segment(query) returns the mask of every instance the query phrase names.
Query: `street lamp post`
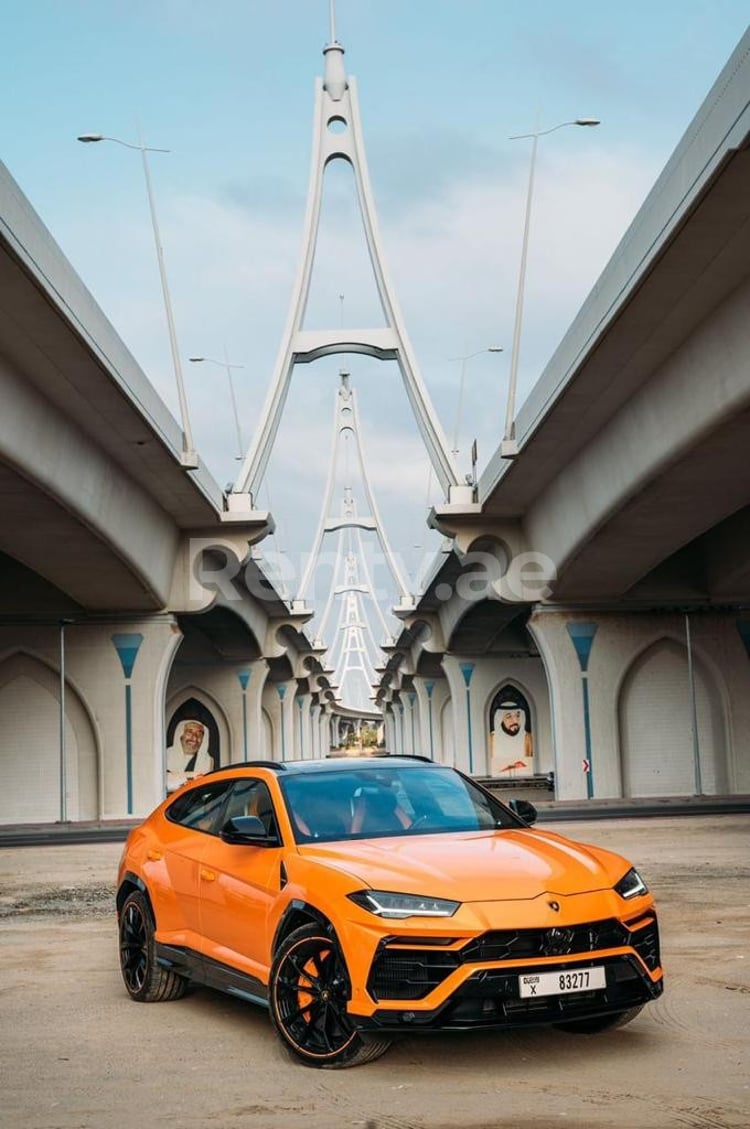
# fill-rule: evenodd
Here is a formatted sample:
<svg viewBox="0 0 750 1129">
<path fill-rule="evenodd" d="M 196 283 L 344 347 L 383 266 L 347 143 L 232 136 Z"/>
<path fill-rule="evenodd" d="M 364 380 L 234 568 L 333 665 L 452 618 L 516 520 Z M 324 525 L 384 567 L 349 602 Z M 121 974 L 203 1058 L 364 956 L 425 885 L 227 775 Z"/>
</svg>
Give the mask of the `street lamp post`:
<svg viewBox="0 0 750 1129">
<path fill-rule="evenodd" d="M 458 398 L 454 430 L 452 454 L 457 457 L 459 451 L 458 444 L 460 427 L 462 415 L 466 368 L 467 362 L 473 358 L 485 353 L 493 353 L 497 354 L 503 352 L 503 348 L 498 346 L 488 346 L 466 355 L 449 358 L 450 361 L 461 361 L 461 366 Z"/>
<path fill-rule="evenodd" d="M 147 156 L 147 152 L 166 152 L 170 150 L 145 146 L 139 135 L 139 144 L 132 144 L 115 137 L 91 133 L 87 133 L 79 136 L 77 140 L 84 143 L 94 143 L 104 141 L 110 141 L 128 148 L 140 151 L 143 167 L 164 303 L 181 416 L 183 439 L 181 462 L 186 469 L 197 469 L 198 463 L 193 441 L 173 314 L 155 205 Z"/>
<path fill-rule="evenodd" d="M 528 181 L 522 249 L 516 304 L 505 426 L 503 438 L 500 447 L 501 457 L 512 459 L 518 455 L 518 447 L 515 432 L 515 401 L 523 311 L 528 246 L 538 140 L 541 137 L 567 126 L 595 127 L 601 123 L 597 118 L 578 118 L 573 120 L 562 122 L 546 130 L 536 130 L 532 133 L 511 136 L 510 140 L 533 138 Z"/>
<path fill-rule="evenodd" d="M 225 346 L 224 352 L 225 356 L 224 361 L 219 361 L 213 358 L 205 356 L 193 356 L 188 359 L 192 363 L 212 363 L 225 368 L 227 375 L 233 412 L 236 433 L 238 454 L 234 457 L 238 461 L 242 461 L 244 457 L 244 452 L 242 436 L 234 385 L 232 374 L 232 369 L 243 369 L 244 365 L 230 363 Z"/>
</svg>

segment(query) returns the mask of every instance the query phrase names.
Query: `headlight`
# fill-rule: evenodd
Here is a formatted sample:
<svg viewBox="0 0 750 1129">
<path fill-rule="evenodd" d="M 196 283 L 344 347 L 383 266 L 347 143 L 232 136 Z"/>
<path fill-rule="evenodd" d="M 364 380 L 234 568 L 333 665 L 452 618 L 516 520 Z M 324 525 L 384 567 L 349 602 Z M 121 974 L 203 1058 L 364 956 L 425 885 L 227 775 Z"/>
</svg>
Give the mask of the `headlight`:
<svg viewBox="0 0 750 1129">
<path fill-rule="evenodd" d="M 631 868 L 618 883 L 614 887 L 615 891 L 622 897 L 628 900 L 640 895 L 648 893 L 648 889 L 635 868 Z"/>
<path fill-rule="evenodd" d="M 451 917 L 462 903 L 450 900 L 374 890 L 364 890 L 349 894 L 348 897 L 360 907 L 382 918 L 435 917 Z"/>
</svg>

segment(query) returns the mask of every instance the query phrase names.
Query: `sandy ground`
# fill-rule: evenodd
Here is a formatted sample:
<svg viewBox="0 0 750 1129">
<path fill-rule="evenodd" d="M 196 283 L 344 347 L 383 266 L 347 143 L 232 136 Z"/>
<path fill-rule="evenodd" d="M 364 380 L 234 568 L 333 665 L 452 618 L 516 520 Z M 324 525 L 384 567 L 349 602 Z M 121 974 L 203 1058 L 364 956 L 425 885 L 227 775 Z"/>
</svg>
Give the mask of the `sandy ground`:
<svg viewBox="0 0 750 1129">
<path fill-rule="evenodd" d="M 589 1037 L 542 1031 L 439 1036 L 403 1040 L 376 1062 L 350 1071 L 316 1071 L 293 1064 L 276 1041 L 264 1011 L 207 990 L 175 1003 L 139 1007 L 128 999 L 120 982 L 112 904 L 119 844 L 0 849 L 0 1125 L 5 1129 L 166 1129 L 350 1129 L 547 1129 L 559 1126 L 594 1129 L 744 1129 L 750 1126 L 750 816 L 729 815 L 569 823 L 555 828 L 575 839 L 596 842 L 627 855 L 643 870 L 659 902 L 667 988 L 665 994 L 625 1029 Z"/>
</svg>

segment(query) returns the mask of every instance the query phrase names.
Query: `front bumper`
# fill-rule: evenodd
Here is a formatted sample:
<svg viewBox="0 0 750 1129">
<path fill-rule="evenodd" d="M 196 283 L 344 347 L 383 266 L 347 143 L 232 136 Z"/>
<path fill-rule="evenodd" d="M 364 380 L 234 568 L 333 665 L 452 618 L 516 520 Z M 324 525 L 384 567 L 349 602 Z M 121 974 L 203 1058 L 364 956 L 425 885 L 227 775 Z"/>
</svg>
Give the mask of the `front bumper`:
<svg viewBox="0 0 750 1129">
<path fill-rule="evenodd" d="M 491 931 L 478 938 L 449 948 L 433 943 L 423 946 L 404 937 L 383 938 L 371 966 L 366 991 L 375 1005 L 364 1014 L 349 1014 L 361 1032 L 430 1031 L 546 1025 L 625 1011 L 657 998 L 663 991 L 657 919 L 652 910 L 626 925 L 622 920 L 602 920 L 564 930 Z M 607 985 L 601 989 L 529 998 L 520 997 L 520 976 L 572 971 L 603 966 Z"/>
<path fill-rule="evenodd" d="M 466 980 L 438 1007 L 430 1011 L 419 1010 L 403 1005 L 397 1009 L 378 1008 L 369 1016 L 351 1016 L 362 1033 L 392 1033 L 510 1028 L 546 1025 L 622 1012 L 657 998 L 663 992 L 663 977 L 653 981 L 630 955 L 595 960 L 555 963 L 555 970 L 568 971 L 599 966 L 606 967 L 606 989 L 535 999 L 520 999 L 518 986 L 520 974 L 547 972 L 553 967 L 548 963 L 505 969 L 483 969 L 475 972 Z"/>
</svg>

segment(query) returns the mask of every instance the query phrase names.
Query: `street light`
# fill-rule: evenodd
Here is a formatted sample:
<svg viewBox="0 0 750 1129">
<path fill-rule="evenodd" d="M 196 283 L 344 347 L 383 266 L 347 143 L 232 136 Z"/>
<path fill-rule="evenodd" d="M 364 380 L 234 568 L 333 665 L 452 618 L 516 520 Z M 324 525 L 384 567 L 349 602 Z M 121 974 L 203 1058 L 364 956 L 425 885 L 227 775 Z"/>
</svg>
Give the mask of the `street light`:
<svg viewBox="0 0 750 1129">
<path fill-rule="evenodd" d="M 238 454 L 234 457 L 238 461 L 242 461 L 244 457 L 244 449 L 232 374 L 232 369 L 241 369 L 245 367 L 240 364 L 233 364 L 229 362 L 226 347 L 224 348 L 225 360 L 221 361 L 209 357 L 195 356 L 189 358 L 190 363 L 211 363 L 225 368 L 228 380 L 235 424 Z"/>
<path fill-rule="evenodd" d="M 128 148 L 140 151 L 143 167 L 158 263 L 174 370 L 177 387 L 183 435 L 181 462 L 186 469 L 197 469 L 198 461 L 194 446 L 176 334 L 160 235 L 154 201 L 149 167 L 146 152 L 158 152 L 167 153 L 171 150 L 145 146 L 140 138 L 138 144 L 132 144 L 115 137 L 91 133 L 78 136 L 77 140 L 85 144 L 110 141 Z"/>
<path fill-rule="evenodd" d="M 518 447 L 515 434 L 515 401 L 522 321 L 531 208 L 533 193 L 538 138 L 568 126 L 596 127 L 601 123 L 597 118 L 578 118 L 573 120 L 562 122 L 546 130 L 537 130 L 532 133 L 511 136 L 510 140 L 533 138 L 527 193 L 525 218 L 520 269 L 516 305 L 505 428 L 500 447 L 501 457 L 512 459 L 518 455 Z"/>
<path fill-rule="evenodd" d="M 454 429 L 454 433 L 452 453 L 456 457 L 459 451 L 458 442 L 462 412 L 466 367 L 467 361 L 475 357 L 485 353 L 499 353 L 503 352 L 503 348 L 498 346 L 488 346 L 480 349 L 470 354 L 456 357 L 448 358 L 452 362 L 457 361 L 461 361 L 461 368 L 458 399 Z"/>
</svg>

